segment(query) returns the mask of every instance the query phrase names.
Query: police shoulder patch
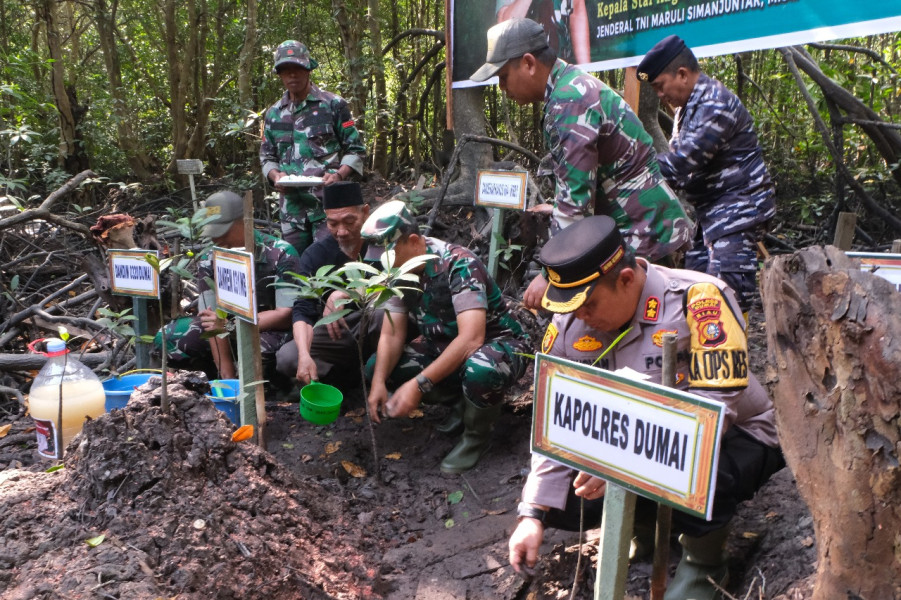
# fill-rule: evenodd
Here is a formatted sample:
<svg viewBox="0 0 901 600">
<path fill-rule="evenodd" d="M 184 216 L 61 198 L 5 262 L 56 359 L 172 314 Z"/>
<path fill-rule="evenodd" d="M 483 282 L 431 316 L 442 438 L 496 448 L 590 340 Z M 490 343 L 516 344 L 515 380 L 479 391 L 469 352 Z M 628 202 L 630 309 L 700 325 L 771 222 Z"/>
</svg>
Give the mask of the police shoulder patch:
<svg viewBox="0 0 901 600">
<path fill-rule="evenodd" d="M 745 387 L 748 382 L 747 340 L 744 329 L 719 288 L 709 281 L 692 285 L 687 291 L 685 297 L 685 316 L 690 334 L 691 348 L 689 379 L 692 387 L 707 388 L 732 388 Z"/>
<path fill-rule="evenodd" d="M 552 322 L 547 328 L 542 341 L 541 349 L 542 353 L 548 353 L 553 346 L 558 334 L 558 330 Z"/>
</svg>

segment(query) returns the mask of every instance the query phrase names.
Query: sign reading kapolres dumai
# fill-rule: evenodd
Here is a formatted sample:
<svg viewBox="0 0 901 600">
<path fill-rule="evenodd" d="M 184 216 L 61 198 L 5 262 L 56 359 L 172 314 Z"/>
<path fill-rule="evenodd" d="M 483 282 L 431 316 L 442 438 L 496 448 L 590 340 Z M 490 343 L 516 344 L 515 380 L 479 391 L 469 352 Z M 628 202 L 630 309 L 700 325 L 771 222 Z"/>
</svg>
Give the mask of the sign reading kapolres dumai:
<svg viewBox="0 0 901 600">
<path fill-rule="evenodd" d="M 516 0 L 517 5 L 527 1 L 529 6 L 527 16 L 541 23 L 548 33 L 550 43 L 565 60 L 575 64 L 574 40 L 587 39 L 590 62 L 585 66 L 589 70 L 603 70 L 637 65 L 641 58 L 654 44 L 667 35 L 678 34 L 701 57 L 901 30 L 901 3 L 897 0 L 878 2 L 867 0 L 533 0 Z M 486 30 L 498 21 L 514 0 L 479 1 L 475 0 L 451 0 L 452 74 L 455 88 L 479 85 L 467 79 L 486 59 Z M 587 19 L 572 18 L 574 13 L 580 14 L 583 1 L 587 14 Z"/>
</svg>

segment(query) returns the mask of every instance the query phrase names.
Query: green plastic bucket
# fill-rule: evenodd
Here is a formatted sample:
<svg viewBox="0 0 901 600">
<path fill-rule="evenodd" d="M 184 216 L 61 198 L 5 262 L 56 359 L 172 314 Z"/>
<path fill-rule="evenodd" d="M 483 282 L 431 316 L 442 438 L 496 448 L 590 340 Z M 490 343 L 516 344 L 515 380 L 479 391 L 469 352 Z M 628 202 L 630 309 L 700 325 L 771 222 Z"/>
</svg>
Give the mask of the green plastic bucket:
<svg viewBox="0 0 901 600">
<path fill-rule="evenodd" d="M 323 425 L 331 423 L 337 419 L 343 399 L 343 394 L 339 389 L 333 386 L 316 382 L 312 382 L 301 389 L 300 394 L 300 414 L 306 420 L 314 424 Z"/>
</svg>

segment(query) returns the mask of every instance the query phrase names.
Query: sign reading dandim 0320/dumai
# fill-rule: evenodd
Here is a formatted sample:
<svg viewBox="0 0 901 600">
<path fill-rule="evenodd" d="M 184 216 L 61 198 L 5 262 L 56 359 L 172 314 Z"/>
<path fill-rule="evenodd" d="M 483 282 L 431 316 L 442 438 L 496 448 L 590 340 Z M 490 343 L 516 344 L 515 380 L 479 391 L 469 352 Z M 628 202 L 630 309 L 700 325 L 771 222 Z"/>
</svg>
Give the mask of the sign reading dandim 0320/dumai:
<svg viewBox="0 0 901 600">
<path fill-rule="evenodd" d="M 144 298 L 159 298 L 159 279 L 158 274 L 145 259 L 146 254 L 158 255 L 156 251 L 123 249 L 109 250 L 108 254 L 110 273 L 110 289 L 113 294 Z"/>
<path fill-rule="evenodd" d="M 678 390 L 628 378 L 615 373 L 539 353 L 536 358 L 532 451 L 574 468 L 613 482 L 634 492 L 709 520 L 712 513 L 720 438 L 723 426 L 724 407 L 722 403 Z"/>
</svg>

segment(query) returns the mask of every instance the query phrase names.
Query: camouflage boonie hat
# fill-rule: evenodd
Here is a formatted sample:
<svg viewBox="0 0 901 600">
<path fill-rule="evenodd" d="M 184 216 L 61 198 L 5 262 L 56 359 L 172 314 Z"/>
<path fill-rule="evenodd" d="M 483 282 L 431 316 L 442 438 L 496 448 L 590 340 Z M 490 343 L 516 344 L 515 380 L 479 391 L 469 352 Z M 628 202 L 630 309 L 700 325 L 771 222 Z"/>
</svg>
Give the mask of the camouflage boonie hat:
<svg viewBox="0 0 901 600">
<path fill-rule="evenodd" d="M 276 74 L 281 66 L 287 64 L 294 64 L 308 70 L 312 70 L 318 67 L 318 63 L 310 57 L 309 51 L 305 45 L 295 40 L 288 40 L 281 43 L 273 53 L 274 59 L 274 65 L 273 70 Z"/>
<path fill-rule="evenodd" d="M 398 239 L 409 232 L 419 234 L 419 228 L 412 214 L 402 200 L 393 200 L 383 204 L 373 211 L 363 225 L 361 233 L 362 237 L 373 245 L 385 246 L 386 250 L 390 250 Z"/>
</svg>

